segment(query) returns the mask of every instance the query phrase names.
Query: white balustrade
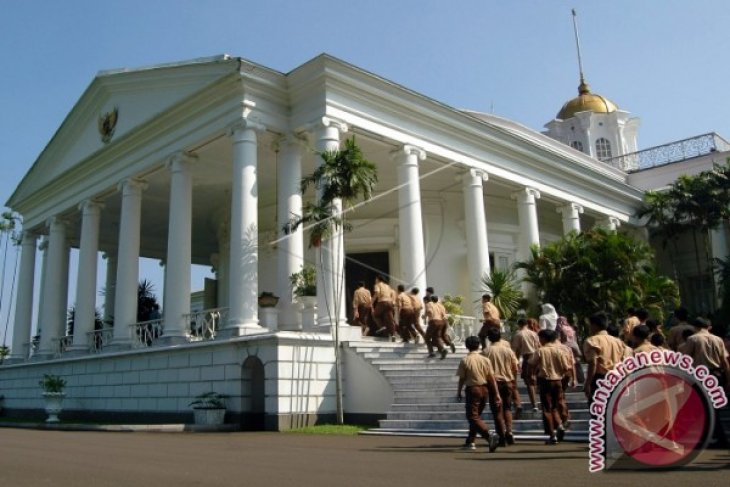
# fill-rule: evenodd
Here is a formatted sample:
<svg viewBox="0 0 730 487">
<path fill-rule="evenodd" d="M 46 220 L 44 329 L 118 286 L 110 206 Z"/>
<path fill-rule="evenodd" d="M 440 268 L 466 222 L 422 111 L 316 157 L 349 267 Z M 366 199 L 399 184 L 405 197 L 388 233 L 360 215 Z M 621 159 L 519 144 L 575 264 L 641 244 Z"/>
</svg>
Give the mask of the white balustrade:
<svg viewBox="0 0 730 487">
<path fill-rule="evenodd" d="M 69 335 L 57 339 L 53 339 L 54 343 L 54 357 L 57 358 L 61 357 L 71 346 L 73 341 L 73 335 Z"/>
<path fill-rule="evenodd" d="M 214 308 L 203 310 L 185 315 L 185 320 L 188 324 L 187 335 L 189 341 L 198 341 L 213 340 L 220 329 L 225 326 L 228 321 L 228 316 L 229 308 L 224 307 L 222 308 Z"/>
<path fill-rule="evenodd" d="M 102 351 L 104 347 L 110 344 L 113 338 L 113 328 L 106 328 L 97 330 L 87 333 L 88 339 L 89 349 L 90 353 L 98 353 Z"/>
<path fill-rule="evenodd" d="M 132 348 L 143 348 L 150 347 L 158 338 L 162 336 L 164 332 L 163 319 L 148 320 L 130 325 L 132 330 L 131 334 L 132 340 Z"/>
</svg>

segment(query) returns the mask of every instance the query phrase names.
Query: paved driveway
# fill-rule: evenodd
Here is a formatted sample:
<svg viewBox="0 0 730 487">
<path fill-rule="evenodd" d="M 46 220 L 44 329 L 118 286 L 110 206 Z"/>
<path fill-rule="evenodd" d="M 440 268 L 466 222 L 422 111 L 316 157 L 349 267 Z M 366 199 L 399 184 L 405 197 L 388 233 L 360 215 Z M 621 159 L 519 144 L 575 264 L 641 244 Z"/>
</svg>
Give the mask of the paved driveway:
<svg viewBox="0 0 730 487">
<path fill-rule="evenodd" d="M 552 448 L 538 443 L 518 445 L 490 454 L 482 446 L 475 452 L 460 451 L 458 440 L 433 438 L 315 436 L 311 435 L 264 433 L 131 433 L 46 431 L 0 428 L 0 486 L 112 486 L 157 487 L 218 486 L 354 487 L 358 486 L 441 487 L 468 485 L 523 485 L 532 487 L 621 485 L 690 486 L 728 486 L 730 455 L 727 451 L 706 451 L 692 467 L 672 472 L 612 472 L 590 475 L 587 469 L 587 445 L 566 443 Z"/>
</svg>

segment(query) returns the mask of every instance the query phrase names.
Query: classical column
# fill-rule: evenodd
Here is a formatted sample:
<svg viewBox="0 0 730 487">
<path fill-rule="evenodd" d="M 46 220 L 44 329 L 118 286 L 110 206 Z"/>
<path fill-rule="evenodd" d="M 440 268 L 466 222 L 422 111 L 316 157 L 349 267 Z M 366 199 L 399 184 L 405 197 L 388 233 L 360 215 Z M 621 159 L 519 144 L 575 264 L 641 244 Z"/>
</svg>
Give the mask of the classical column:
<svg viewBox="0 0 730 487">
<path fill-rule="evenodd" d="M 94 330 L 96 314 L 97 266 L 98 256 L 101 204 L 93 200 L 87 200 L 79 206 L 82 212 L 82 223 L 78 262 L 75 317 L 72 349 L 73 353 L 85 353 L 89 351 L 89 340 L 88 333 Z"/>
<path fill-rule="evenodd" d="M 171 173 L 171 179 L 166 266 L 164 296 L 164 333 L 160 341 L 167 343 L 181 343 L 186 341 L 186 317 L 190 312 L 190 290 L 192 240 L 192 196 L 193 188 L 191 170 L 190 166 L 196 158 L 192 155 L 180 152 L 174 155 L 169 161 L 167 166 Z"/>
<path fill-rule="evenodd" d="M 257 131 L 263 130 L 262 126 L 249 120 L 243 120 L 233 128 L 230 135 L 233 143 L 232 197 L 230 236 L 229 307 L 229 319 L 226 335 L 231 336 L 239 336 L 264 331 L 258 322 L 258 229 L 257 144 Z"/>
<path fill-rule="evenodd" d="M 610 216 L 605 217 L 596 221 L 596 226 L 603 228 L 609 231 L 613 232 L 617 231 L 618 227 L 620 226 L 621 222 L 618 218 Z"/>
<path fill-rule="evenodd" d="M 344 234 L 341 227 L 334 230 L 329 238 L 323 240 L 316 253 L 317 257 L 317 324 L 321 327 L 327 327 L 337 324 L 341 326 L 346 324 L 346 317 L 344 271 Z M 328 118 L 323 116 L 317 135 L 317 151 L 321 153 L 339 150 L 340 134 L 348 131 L 346 124 Z M 336 198 L 332 203 L 333 208 L 332 212 L 337 218 L 342 212 L 342 202 Z M 323 163 L 320 157 L 319 164 Z"/>
<path fill-rule="evenodd" d="M 22 235 L 20 264 L 16 294 L 15 315 L 11 353 L 5 362 L 10 363 L 22 362 L 29 357 L 29 349 L 28 344 L 31 340 L 31 329 L 33 308 L 34 275 L 35 269 L 36 247 L 37 234 L 25 230 Z"/>
<path fill-rule="evenodd" d="M 557 208 L 556 211 L 562 215 L 563 233 L 566 235 L 573 231 L 579 233 L 581 232 L 580 216 L 583 212 L 583 208 L 581 205 L 571 202 Z"/>
<path fill-rule="evenodd" d="M 277 172 L 279 176 L 277 181 L 278 209 L 277 223 L 279 238 L 277 250 L 278 270 L 277 286 L 280 299 L 278 306 L 280 310 L 278 327 L 282 330 L 292 330 L 301 329 L 301 320 L 297 305 L 294 301 L 289 276 L 301 270 L 304 263 L 304 250 L 303 229 L 301 224 L 293 231 L 288 233 L 284 231 L 284 226 L 293 218 L 301 216 L 302 212 L 302 198 L 300 190 L 301 172 L 301 164 L 303 152 L 303 141 L 295 136 L 288 136 L 282 140 L 280 165 Z"/>
<path fill-rule="evenodd" d="M 42 326 L 45 321 L 45 291 L 47 286 L 48 274 L 48 236 L 42 235 L 37 249 L 42 252 L 41 273 L 38 306 L 36 320 L 36 335 L 40 337 L 42 330 Z M 40 353 L 40 340 L 36 345 L 36 349 L 34 353 Z M 29 351 L 31 351 L 32 343 L 29 343 Z"/>
<path fill-rule="evenodd" d="M 398 189 L 399 217 L 398 222 L 401 276 L 403 282 L 407 289 L 418 287 L 421 293 L 425 293 L 426 281 L 426 271 L 419 171 L 419 161 L 425 160 L 427 154 L 422 149 L 409 145 L 405 145 L 391 154 L 398 165 L 397 169 L 399 190 Z"/>
<path fill-rule="evenodd" d="M 139 282 L 139 262 L 141 227 L 142 192 L 146 187 L 146 183 L 136 179 L 128 179 L 120 184 L 118 188 L 122 191 L 121 216 L 119 231 L 119 242 L 117 256 L 117 267 L 114 305 L 114 329 L 111 350 L 125 348 L 131 345 L 131 333 L 130 326 L 137 322 L 137 293 Z"/>
<path fill-rule="evenodd" d="M 472 308 L 477 318 L 481 319 L 481 297 L 485 287 L 482 281 L 482 277 L 490 272 L 488 240 L 483 191 L 483 183 L 488 177 L 486 173 L 475 169 L 471 169 L 462 176 L 465 208 L 465 220 L 467 243 L 467 263 L 469 268 L 471 300 L 473 304 Z"/>
<path fill-rule="evenodd" d="M 106 260 L 106 272 L 104 296 L 104 326 L 107 327 L 107 324 L 112 322 L 114 315 L 114 303 L 116 282 L 117 262 L 117 258 L 116 253 L 110 252 L 105 252 L 103 256 Z"/>
<path fill-rule="evenodd" d="M 517 200 L 518 217 L 520 230 L 518 253 L 518 259 L 524 261 L 529 259 L 531 255 L 530 248 L 534 245 L 539 245 L 539 233 L 536 200 L 540 198 L 540 192 L 530 187 L 526 187 L 512 194 L 512 198 Z"/>
<path fill-rule="evenodd" d="M 38 355 L 42 358 L 52 357 L 55 353 L 56 340 L 62 337 L 66 322 L 66 315 L 65 311 L 67 298 L 67 293 L 63 293 L 67 288 L 68 273 L 64 273 L 64 268 L 68 270 L 68 244 L 66 238 L 66 222 L 58 217 L 53 217 L 48 221 L 49 229 L 49 235 L 47 255 L 48 261 L 46 275 L 44 281 L 44 300 L 41 304 L 43 321 L 38 323 L 41 330 L 41 337 Z"/>
</svg>

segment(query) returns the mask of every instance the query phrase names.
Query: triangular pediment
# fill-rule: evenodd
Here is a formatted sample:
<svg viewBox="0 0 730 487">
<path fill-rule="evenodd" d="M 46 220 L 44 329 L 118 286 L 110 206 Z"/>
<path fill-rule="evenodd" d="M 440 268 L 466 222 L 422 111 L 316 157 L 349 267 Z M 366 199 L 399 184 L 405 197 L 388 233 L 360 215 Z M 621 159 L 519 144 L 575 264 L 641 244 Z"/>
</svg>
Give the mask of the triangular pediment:
<svg viewBox="0 0 730 487">
<path fill-rule="evenodd" d="M 9 200 L 8 207 L 29 197 L 92 155 L 122 140 L 128 134 L 161 114 L 166 112 L 222 78 L 238 71 L 239 59 L 227 56 L 218 56 L 184 62 L 130 70 L 126 69 L 103 71 L 96 76 L 64 121 Z"/>
</svg>

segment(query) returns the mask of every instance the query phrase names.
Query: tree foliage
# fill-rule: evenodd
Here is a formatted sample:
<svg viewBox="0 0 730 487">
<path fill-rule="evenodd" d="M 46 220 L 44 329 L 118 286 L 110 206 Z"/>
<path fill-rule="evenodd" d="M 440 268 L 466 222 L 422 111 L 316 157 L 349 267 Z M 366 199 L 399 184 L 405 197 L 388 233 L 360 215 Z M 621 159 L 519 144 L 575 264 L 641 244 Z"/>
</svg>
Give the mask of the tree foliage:
<svg viewBox="0 0 730 487">
<path fill-rule="evenodd" d="M 696 274 L 700 275 L 713 269 L 712 253 L 710 247 L 710 232 L 718 227 L 730 217 L 730 159 L 723 165 L 717 165 L 711 170 L 705 171 L 693 176 L 681 175 L 667 190 L 657 191 L 650 191 L 645 194 L 644 203 L 637 216 L 647 218 L 647 223 L 653 235 L 660 238 L 664 247 L 671 242 L 673 251 L 672 263 L 677 259 L 677 241 L 680 236 L 690 233 L 694 246 Z M 675 277 L 679 278 L 676 268 Z"/>
<path fill-rule="evenodd" d="M 604 229 L 598 228 L 580 233 L 570 233 L 558 241 L 548 244 L 541 248 L 533 247 L 531 260 L 516 263 L 516 268 L 525 270 L 525 280 L 535 286 L 543 302 L 550 302 L 562 315 L 585 317 L 597 311 L 604 311 L 616 317 L 623 316 L 629 306 L 646 307 L 657 318 L 662 319 L 666 309 L 679 305 L 679 294 L 676 284 L 669 278 L 658 275 L 652 265 L 653 254 L 648 246 L 625 235 Z"/>
<path fill-rule="evenodd" d="M 512 270 L 507 271 L 499 270 L 492 270 L 490 274 L 485 274 L 482 278 L 482 283 L 492 297 L 492 302 L 499 311 L 502 319 L 509 320 L 519 309 L 523 299 L 523 294 Z"/>
</svg>

